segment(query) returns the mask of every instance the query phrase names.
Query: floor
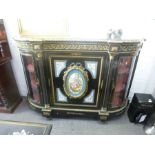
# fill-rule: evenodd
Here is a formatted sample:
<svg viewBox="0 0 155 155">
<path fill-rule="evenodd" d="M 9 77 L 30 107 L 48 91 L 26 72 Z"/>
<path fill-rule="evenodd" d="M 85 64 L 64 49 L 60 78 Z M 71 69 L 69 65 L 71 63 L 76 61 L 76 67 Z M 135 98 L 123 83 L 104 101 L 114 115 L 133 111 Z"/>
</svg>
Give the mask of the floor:
<svg viewBox="0 0 155 155">
<path fill-rule="evenodd" d="M 28 103 L 23 101 L 18 107 L 13 114 L 5 114 L 1 113 L 0 116 L 0 120 L 5 120 L 22 121 L 29 122 L 42 123 L 51 124 L 53 125 L 53 129 L 51 133 L 51 135 L 145 135 L 144 131 L 143 130 L 143 125 L 137 125 L 130 123 L 128 119 L 126 114 L 125 114 L 120 117 L 110 120 L 106 122 L 102 122 L 99 120 L 90 119 L 82 118 L 64 118 L 66 119 L 60 118 L 54 118 L 50 120 L 44 117 L 39 113 L 33 110 L 29 107 Z"/>
</svg>

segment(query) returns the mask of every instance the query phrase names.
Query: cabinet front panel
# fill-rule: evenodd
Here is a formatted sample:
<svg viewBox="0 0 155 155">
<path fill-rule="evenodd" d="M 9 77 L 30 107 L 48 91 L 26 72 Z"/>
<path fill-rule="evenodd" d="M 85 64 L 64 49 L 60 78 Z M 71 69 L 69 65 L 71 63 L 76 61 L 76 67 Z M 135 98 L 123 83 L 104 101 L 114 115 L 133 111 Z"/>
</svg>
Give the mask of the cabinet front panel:
<svg viewBox="0 0 155 155">
<path fill-rule="evenodd" d="M 29 54 L 30 55 L 22 55 L 22 59 L 24 64 L 25 71 L 27 82 L 27 83 L 29 90 L 29 96 L 34 103 L 39 104 L 40 104 L 40 100 L 39 87 L 38 79 L 37 78 L 34 64 L 33 55 Z"/>
<path fill-rule="evenodd" d="M 105 81 L 103 81 L 105 75 L 104 74 L 104 68 L 105 60 L 104 56 L 93 56 L 89 55 L 85 56 L 72 56 L 58 55 L 50 54 L 48 57 L 49 61 L 50 79 L 51 85 L 50 90 L 51 97 L 50 95 L 51 101 L 53 106 L 70 107 L 75 107 L 98 108 L 100 103 L 99 103 L 101 95 L 101 84 L 103 88 L 103 86 Z"/>
<path fill-rule="evenodd" d="M 116 67 L 115 71 L 116 69 L 115 75 L 113 79 L 112 90 L 111 103 L 111 107 L 113 108 L 120 107 L 124 102 L 124 98 L 126 90 L 128 80 L 131 66 L 132 62 L 132 56 L 126 55 L 122 56 L 118 56 L 116 62 Z"/>
</svg>

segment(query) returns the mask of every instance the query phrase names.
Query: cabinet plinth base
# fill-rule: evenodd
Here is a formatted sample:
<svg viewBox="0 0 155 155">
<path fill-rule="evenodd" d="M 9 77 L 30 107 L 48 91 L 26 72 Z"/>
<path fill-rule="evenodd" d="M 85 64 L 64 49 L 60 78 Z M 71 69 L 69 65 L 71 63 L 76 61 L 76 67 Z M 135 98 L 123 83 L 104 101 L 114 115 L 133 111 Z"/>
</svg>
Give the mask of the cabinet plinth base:
<svg viewBox="0 0 155 155">
<path fill-rule="evenodd" d="M 58 108 L 47 106 L 43 107 L 36 105 L 30 100 L 27 101 L 30 103 L 31 107 L 37 111 L 40 111 L 44 117 L 51 118 L 56 116 L 57 117 L 62 117 L 62 115 L 65 119 L 67 117 L 71 118 L 74 117 L 78 118 L 76 117 L 82 118 L 80 117 L 87 118 L 96 118 L 101 120 L 102 121 L 107 121 L 108 119 L 122 115 L 126 110 L 127 108 L 127 104 L 126 104 L 121 108 L 116 110 L 110 111 L 109 111 L 106 109 L 96 110 L 80 109 L 76 110 L 71 108 Z"/>
</svg>

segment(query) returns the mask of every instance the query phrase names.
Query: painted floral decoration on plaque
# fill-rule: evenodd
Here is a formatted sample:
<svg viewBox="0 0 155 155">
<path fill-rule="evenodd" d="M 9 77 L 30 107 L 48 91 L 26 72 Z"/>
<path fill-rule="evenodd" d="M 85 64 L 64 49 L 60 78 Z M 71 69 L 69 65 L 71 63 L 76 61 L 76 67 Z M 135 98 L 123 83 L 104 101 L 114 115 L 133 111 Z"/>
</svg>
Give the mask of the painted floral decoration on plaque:
<svg viewBox="0 0 155 155">
<path fill-rule="evenodd" d="M 84 67 L 80 64 L 73 64 L 75 63 L 72 64 L 68 67 L 66 72 L 64 72 L 63 81 L 64 83 L 63 88 L 64 86 L 64 90 L 67 96 L 71 98 L 75 99 L 83 97 L 86 93 L 88 89 L 88 75 L 87 71 L 85 71 Z"/>
</svg>

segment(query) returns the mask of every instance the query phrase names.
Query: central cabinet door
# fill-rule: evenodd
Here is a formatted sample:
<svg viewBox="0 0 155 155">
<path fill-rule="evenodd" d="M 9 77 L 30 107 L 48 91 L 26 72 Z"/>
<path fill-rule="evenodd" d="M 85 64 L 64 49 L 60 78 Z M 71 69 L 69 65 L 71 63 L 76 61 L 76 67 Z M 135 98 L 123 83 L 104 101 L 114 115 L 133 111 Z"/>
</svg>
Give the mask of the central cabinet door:
<svg viewBox="0 0 155 155">
<path fill-rule="evenodd" d="M 46 56 L 45 56 L 48 61 L 47 68 L 48 66 L 49 87 L 50 101 L 52 106 L 57 107 L 68 107 L 72 108 L 73 107 L 90 108 L 97 109 L 101 107 L 103 103 L 103 100 L 105 88 L 107 72 L 107 57 L 108 57 L 107 53 L 97 52 L 62 52 L 58 52 L 51 51 L 53 52 L 47 52 Z"/>
</svg>

